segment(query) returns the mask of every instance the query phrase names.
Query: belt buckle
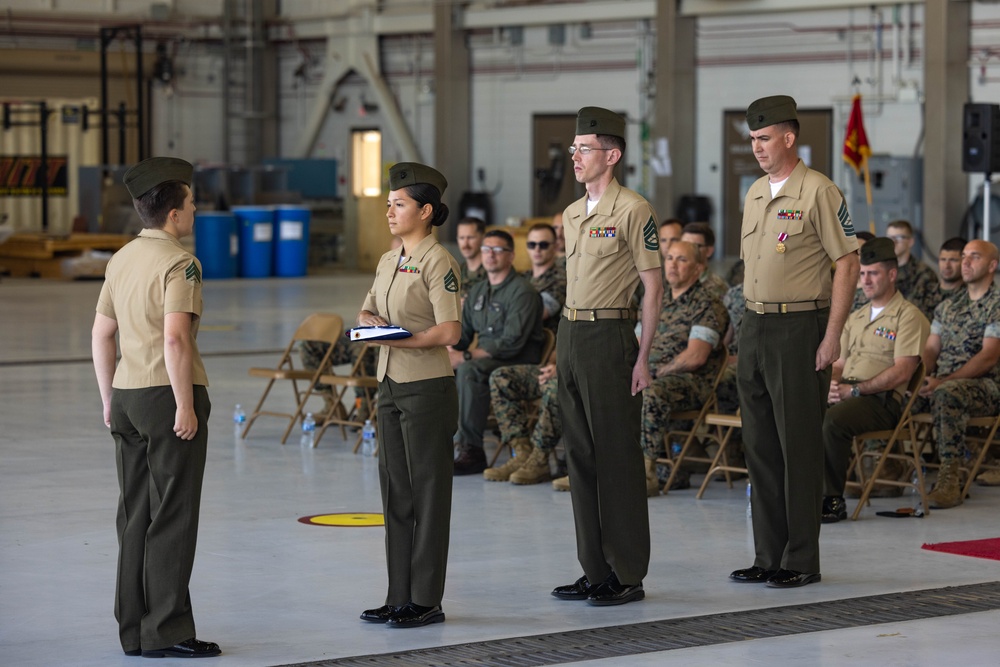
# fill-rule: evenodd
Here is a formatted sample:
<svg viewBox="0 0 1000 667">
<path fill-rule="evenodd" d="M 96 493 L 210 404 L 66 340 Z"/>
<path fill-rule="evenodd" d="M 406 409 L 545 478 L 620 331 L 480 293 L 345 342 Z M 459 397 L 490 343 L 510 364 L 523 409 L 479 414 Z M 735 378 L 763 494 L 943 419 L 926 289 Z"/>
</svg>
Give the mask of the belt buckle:
<svg viewBox="0 0 1000 667">
<path fill-rule="evenodd" d="M 596 310 L 588 310 L 589 316 L 585 321 L 594 322 L 598 321 L 597 320 L 596 314 Z"/>
<path fill-rule="evenodd" d="M 762 302 L 753 301 L 752 303 L 754 308 L 754 312 L 759 315 L 765 314 L 765 307 L 764 309 L 765 304 Z"/>
</svg>

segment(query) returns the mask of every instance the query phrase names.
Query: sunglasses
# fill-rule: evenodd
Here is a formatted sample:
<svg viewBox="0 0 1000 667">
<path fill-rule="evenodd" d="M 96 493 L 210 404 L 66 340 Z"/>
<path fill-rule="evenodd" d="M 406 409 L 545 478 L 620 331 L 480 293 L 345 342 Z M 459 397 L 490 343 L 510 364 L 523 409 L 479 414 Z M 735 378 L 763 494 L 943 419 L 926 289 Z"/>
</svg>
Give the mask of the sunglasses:
<svg viewBox="0 0 1000 667">
<path fill-rule="evenodd" d="M 552 243 L 547 241 L 538 242 L 532 241 L 528 241 L 526 244 L 527 249 L 532 250 L 538 249 L 542 250 L 546 250 L 551 247 Z"/>
</svg>

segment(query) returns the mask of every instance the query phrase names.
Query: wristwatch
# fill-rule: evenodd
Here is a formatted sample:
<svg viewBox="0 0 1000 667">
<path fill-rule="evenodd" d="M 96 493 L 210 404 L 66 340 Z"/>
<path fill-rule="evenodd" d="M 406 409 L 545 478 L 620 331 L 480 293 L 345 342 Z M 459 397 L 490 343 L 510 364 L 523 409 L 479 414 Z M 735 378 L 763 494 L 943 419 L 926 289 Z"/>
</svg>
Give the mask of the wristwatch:
<svg viewBox="0 0 1000 667">
<path fill-rule="evenodd" d="M 463 351 L 463 358 L 466 362 L 472 359 L 472 354 L 470 350 L 467 350 Z"/>
<path fill-rule="evenodd" d="M 859 385 L 855 384 L 856 385 L 852 385 L 851 392 L 850 391 L 851 397 L 852 397 L 856 398 L 861 396 L 861 391 L 860 393 Z"/>
</svg>

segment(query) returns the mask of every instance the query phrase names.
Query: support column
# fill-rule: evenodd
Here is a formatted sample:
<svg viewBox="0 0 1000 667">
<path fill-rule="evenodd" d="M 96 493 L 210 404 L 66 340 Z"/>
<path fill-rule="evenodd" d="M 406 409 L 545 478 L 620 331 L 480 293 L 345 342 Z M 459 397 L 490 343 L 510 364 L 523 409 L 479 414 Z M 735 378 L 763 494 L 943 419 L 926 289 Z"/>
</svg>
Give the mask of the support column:
<svg viewBox="0 0 1000 667">
<path fill-rule="evenodd" d="M 963 122 L 963 106 L 970 96 L 970 79 L 968 67 L 971 3 L 964 0 L 926 0 L 924 11 L 924 89 L 925 99 L 923 232 L 926 251 L 924 261 L 932 264 L 942 241 L 960 231 L 958 225 L 967 205 L 968 195 L 968 176 L 963 172 L 960 146 Z"/>
<path fill-rule="evenodd" d="M 470 57 L 462 20 L 463 5 L 441 2 L 434 5 L 434 78 L 435 102 L 434 106 L 435 128 L 434 156 L 428 161 L 446 176 L 449 184 L 444 199 L 452 212 L 441 239 L 452 239 L 459 214 L 457 205 L 461 196 L 470 186 L 471 103 L 470 88 Z"/>
<path fill-rule="evenodd" d="M 695 55 L 696 49 L 696 17 L 680 17 L 680 0 L 657 0 L 655 91 L 652 136 L 653 143 L 652 156 L 657 157 L 656 140 L 664 137 L 668 140 L 672 171 L 670 176 L 653 176 L 652 203 L 660 219 L 674 216 L 680 195 L 695 192 L 696 88 Z"/>
</svg>

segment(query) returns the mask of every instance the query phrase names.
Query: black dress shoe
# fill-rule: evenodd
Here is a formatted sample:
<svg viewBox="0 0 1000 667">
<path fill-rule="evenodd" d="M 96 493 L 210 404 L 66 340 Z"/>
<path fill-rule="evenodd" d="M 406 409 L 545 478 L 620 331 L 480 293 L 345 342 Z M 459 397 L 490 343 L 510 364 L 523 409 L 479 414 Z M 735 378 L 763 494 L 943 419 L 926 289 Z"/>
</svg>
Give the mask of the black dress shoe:
<svg viewBox="0 0 1000 667">
<path fill-rule="evenodd" d="M 616 574 L 612 573 L 605 582 L 593 589 L 587 600 L 588 604 L 595 606 L 609 606 L 620 605 L 644 599 L 645 595 L 642 583 L 628 585 L 620 583 Z"/>
<path fill-rule="evenodd" d="M 767 586 L 778 588 L 787 588 L 798 587 L 821 581 L 821 573 L 802 573 L 790 570 L 781 569 L 767 580 Z"/>
<path fill-rule="evenodd" d="M 392 628 L 407 628 L 418 627 L 436 623 L 441 623 L 445 621 L 445 614 L 440 606 L 427 607 L 410 603 L 397 609 L 386 622 L 386 626 Z"/>
<path fill-rule="evenodd" d="M 480 474 L 486 469 L 487 465 L 485 452 L 482 447 L 465 446 L 462 450 L 459 456 L 454 460 L 454 475 L 458 476 L 463 475 Z"/>
<path fill-rule="evenodd" d="M 551 595 L 564 600 L 586 600 L 596 587 L 591 585 L 585 574 L 572 584 L 568 585 L 558 586 L 552 590 Z"/>
<path fill-rule="evenodd" d="M 732 580 L 742 583 L 765 583 L 773 576 L 779 572 L 776 570 L 767 570 L 757 566 L 753 566 L 749 568 L 736 570 L 729 575 Z"/>
<path fill-rule="evenodd" d="M 830 523 L 835 523 L 847 519 L 847 514 L 846 503 L 843 497 L 839 496 L 829 496 L 823 498 L 821 522 L 825 524 Z"/>
<path fill-rule="evenodd" d="M 141 656 L 142 654 L 142 650 L 140 649 L 134 649 L 130 650 L 124 650 L 124 654 L 127 656 Z"/>
<path fill-rule="evenodd" d="M 147 650 L 142 650 L 142 657 L 151 658 L 162 658 L 166 657 L 183 658 L 200 658 L 217 656 L 221 654 L 221 650 L 217 643 L 201 641 L 195 638 L 192 638 L 187 640 L 166 648 Z"/>
<path fill-rule="evenodd" d="M 362 612 L 359 619 L 369 622 L 376 623 L 386 623 L 393 614 L 398 611 L 398 607 L 388 605 L 384 605 L 376 609 L 369 609 Z"/>
</svg>

